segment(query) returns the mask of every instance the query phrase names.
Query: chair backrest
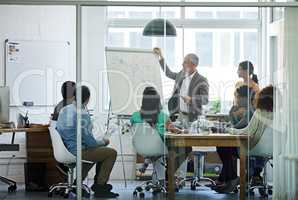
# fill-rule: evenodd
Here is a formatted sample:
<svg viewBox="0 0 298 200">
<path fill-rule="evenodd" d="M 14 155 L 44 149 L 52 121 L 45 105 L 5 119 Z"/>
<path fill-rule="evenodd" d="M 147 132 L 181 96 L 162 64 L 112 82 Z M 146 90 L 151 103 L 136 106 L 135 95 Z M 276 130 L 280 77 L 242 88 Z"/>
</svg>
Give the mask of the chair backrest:
<svg viewBox="0 0 298 200">
<path fill-rule="evenodd" d="M 64 144 L 62 139 L 60 135 L 56 129 L 56 127 L 55 125 L 51 123 L 48 129 L 49 129 L 50 134 L 51 138 L 54 155 L 55 158 L 58 162 L 66 164 L 71 164 L 76 162 L 76 157 L 68 151 Z"/>
<path fill-rule="evenodd" d="M 49 125 L 50 127 L 54 127 L 55 128 L 57 123 L 58 122 L 54 120 L 50 120 Z"/>
<path fill-rule="evenodd" d="M 270 127 L 266 127 L 263 132 L 262 136 L 258 142 L 255 147 L 254 147 L 250 150 L 249 154 L 253 156 L 258 156 L 271 157 L 273 154 L 273 129 Z"/>
<path fill-rule="evenodd" d="M 132 140 L 135 151 L 140 155 L 141 155 L 145 157 L 149 157 L 162 156 L 168 154 L 168 151 L 166 146 L 162 140 L 158 132 L 147 123 L 138 123 L 133 125 L 132 129 L 133 133 L 133 138 Z"/>
</svg>

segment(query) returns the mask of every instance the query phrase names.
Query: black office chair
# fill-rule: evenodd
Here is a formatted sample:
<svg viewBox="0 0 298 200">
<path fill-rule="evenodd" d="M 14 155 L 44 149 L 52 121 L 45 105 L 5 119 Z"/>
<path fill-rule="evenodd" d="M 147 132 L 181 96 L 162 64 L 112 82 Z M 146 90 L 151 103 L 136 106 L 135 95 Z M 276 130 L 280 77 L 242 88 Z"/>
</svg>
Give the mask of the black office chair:
<svg viewBox="0 0 298 200">
<path fill-rule="evenodd" d="M 272 167 L 273 169 L 273 165 L 271 161 L 272 161 L 273 157 L 271 156 L 263 156 L 263 157 L 265 164 L 264 168 L 262 169 L 263 171 L 263 179 L 262 183 L 254 184 L 252 183 L 252 179 L 249 180 L 249 192 L 251 196 L 255 195 L 255 194 L 254 190 L 257 189 L 262 198 L 268 198 L 268 196 L 273 194 L 273 189 L 272 185 L 268 184 L 267 169 L 267 167 L 268 165 Z"/>
<path fill-rule="evenodd" d="M 3 151 L 19 151 L 19 144 L 14 144 L 15 132 L 13 132 L 11 143 L 12 144 L 0 144 L 0 152 Z M 2 176 L 0 176 L 0 181 L 8 185 L 8 192 L 15 192 L 17 188 L 16 182 L 15 181 Z"/>
</svg>

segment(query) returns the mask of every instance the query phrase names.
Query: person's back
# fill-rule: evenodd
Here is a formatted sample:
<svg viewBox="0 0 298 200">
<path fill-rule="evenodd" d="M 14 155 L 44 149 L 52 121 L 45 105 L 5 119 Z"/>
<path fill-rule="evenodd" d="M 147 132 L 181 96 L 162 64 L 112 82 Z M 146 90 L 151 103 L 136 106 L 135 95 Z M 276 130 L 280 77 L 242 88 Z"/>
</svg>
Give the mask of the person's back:
<svg viewBox="0 0 298 200">
<path fill-rule="evenodd" d="M 77 116 L 76 105 L 74 104 L 70 104 L 62 109 L 59 115 L 57 123 L 57 129 L 61 136 L 68 150 L 75 155 L 76 155 L 76 149 L 77 145 L 76 144 L 77 122 Z M 84 109 L 83 108 L 81 112 L 82 140 L 82 149 L 90 148 L 98 146 L 104 146 L 105 142 L 102 140 L 96 141 L 92 133 L 92 125 L 90 117 L 88 112 Z"/>
<path fill-rule="evenodd" d="M 57 120 L 56 128 L 59 133 L 61 136 L 63 141 L 66 146 L 66 147 L 72 154 L 76 155 L 76 130 L 77 132 L 76 125 L 77 127 L 76 119 L 77 115 L 76 114 L 76 107 L 73 105 L 75 104 L 71 104 L 67 106 L 66 106 L 61 110 Z"/>
<path fill-rule="evenodd" d="M 157 121 L 156 124 L 153 125 L 153 128 L 155 128 L 159 134 L 162 139 L 163 141 L 164 139 L 164 135 L 166 131 L 166 124 L 168 121 L 168 115 L 163 112 L 164 111 L 160 111 L 157 117 Z M 137 123 L 141 123 L 145 122 L 144 118 L 143 120 L 141 114 L 139 111 L 132 113 L 131 121 L 130 119 L 132 125 Z"/>
<path fill-rule="evenodd" d="M 82 152 L 82 159 L 93 162 L 91 163 L 93 164 L 85 163 L 82 166 L 82 179 L 84 180 L 87 176 L 89 171 L 93 166 L 96 162 L 96 174 L 94 178 L 94 183 L 91 188 L 95 193 L 95 197 L 114 198 L 120 195 L 111 192 L 112 188 L 111 184 L 107 184 L 113 167 L 117 157 L 117 151 L 107 146 L 109 144 L 109 140 L 104 138 L 100 140 L 96 140 L 93 135 L 92 130 L 92 124 L 91 120 L 90 115 L 87 110 L 87 105 L 89 101 L 90 97 L 90 91 L 88 87 L 82 85 L 81 90 L 81 109 L 78 113 L 76 104 L 77 96 L 76 97 L 77 92 L 75 92 L 75 101 L 71 104 L 63 108 L 59 114 L 57 123 L 56 128 L 61 136 L 66 147 L 72 154 L 76 155 L 77 151 L 77 123 L 82 123 L 81 124 Z M 79 112 L 81 116 L 81 121 L 79 122 L 77 120 L 77 116 Z"/>
</svg>

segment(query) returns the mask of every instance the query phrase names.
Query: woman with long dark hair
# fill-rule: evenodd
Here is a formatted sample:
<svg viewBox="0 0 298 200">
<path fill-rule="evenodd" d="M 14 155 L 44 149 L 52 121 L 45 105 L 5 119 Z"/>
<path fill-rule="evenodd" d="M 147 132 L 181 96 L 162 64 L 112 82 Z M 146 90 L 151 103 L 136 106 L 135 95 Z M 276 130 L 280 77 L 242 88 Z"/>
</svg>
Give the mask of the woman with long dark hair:
<svg viewBox="0 0 298 200">
<path fill-rule="evenodd" d="M 254 71 L 254 66 L 251 61 L 244 61 L 239 63 L 237 73 L 239 78 L 243 80 L 237 82 L 235 87 L 233 107 L 231 109 L 229 114 L 230 116 L 231 122 L 234 128 L 239 129 L 243 128 L 247 126 L 254 112 L 255 108 L 255 96 L 259 91 L 258 78 Z M 238 149 L 234 147 L 217 147 L 217 152 L 222 162 L 223 166 L 222 170 L 214 188 L 217 192 L 228 193 L 233 191 L 237 185 L 239 181 L 239 177 L 237 175 L 237 165 Z"/>
<path fill-rule="evenodd" d="M 143 92 L 143 96 L 140 110 L 132 114 L 131 121 L 132 124 L 139 123 L 147 122 L 152 127 L 156 129 L 160 135 L 163 141 L 164 137 L 164 134 L 166 130 L 166 126 L 170 123 L 168 115 L 164 112 L 163 113 L 162 108 L 160 96 L 154 87 L 146 87 Z"/>
<path fill-rule="evenodd" d="M 160 96 L 157 91 L 154 87 L 146 87 L 143 92 L 143 95 L 141 107 L 139 111 L 133 113 L 130 121 L 132 125 L 137 123 L 141 123 L 146 122 L 152 127 L 157 130 L 157 131 L 164 142 L 164 135 L 166 131 L 167 130 L 168 130 L 174 133 L 178 133 L 182 131 L 181 130 L 174 127 L 171 122 L 168 115 L 163 111 L 162 112 L 162 108 Z M 139 169 L 139 173 L 142 174 L 144 173 L 150 161 L 145 159 L 143 166 Z"/>
<path fill-rule="evenodd" d="M 252 88 L 255 93 L 258 93 L 260 89 L 258 84 L 259 82 L 258 78 L 254 71 L 254 66 L 251 61 L 245 60 L 247 61 L 245 61 L 239 63 L 237 73 L 239 78 L 244 79 L 236 83 L 236 89 L 244 85 L 246 85 L 250 88 Z"/>
</svg>

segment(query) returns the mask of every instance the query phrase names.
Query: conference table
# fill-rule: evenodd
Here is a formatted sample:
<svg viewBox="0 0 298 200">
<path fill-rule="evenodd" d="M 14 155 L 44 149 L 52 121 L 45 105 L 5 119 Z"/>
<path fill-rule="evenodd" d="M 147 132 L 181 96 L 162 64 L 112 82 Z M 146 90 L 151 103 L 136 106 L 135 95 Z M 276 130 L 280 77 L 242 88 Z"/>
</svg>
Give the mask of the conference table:
<svg viewBox="0 0 298 200">
<path fill-rule="evenodd" d="M 240 200 L 245 200 L 245 195 L 246 175 L 245 171 L 246 167 L 246 163 L 248 136 L 246 135 L 234 135 L 222 133 L 202 134 L 176 134 L 166 133 L 166 142 L 169 147 L 206 147 L 210 146 L 223 147 L 240 147 Z M 171 200 L 175 199 L 174 175 L 175 173 L 174 168 L 175 162 L 171 153 L 169 153 L 168 162 L 168 183 L 169 188 L 168 192 L 168 198 Z"/>
</svg>

